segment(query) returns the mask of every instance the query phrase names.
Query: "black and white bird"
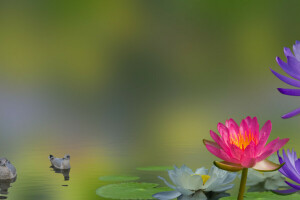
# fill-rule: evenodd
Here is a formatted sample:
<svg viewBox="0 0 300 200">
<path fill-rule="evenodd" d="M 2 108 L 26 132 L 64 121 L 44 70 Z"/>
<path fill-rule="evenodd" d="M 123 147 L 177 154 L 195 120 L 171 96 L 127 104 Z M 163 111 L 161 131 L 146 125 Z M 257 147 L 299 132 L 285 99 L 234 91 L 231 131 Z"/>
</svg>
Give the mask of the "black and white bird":
<svg viewBox="0 0 300 200">
<path fill-rule="evenodd" d="M 14 179 L 17 175 L 16 169 L 10 162 L 7 158 L 0 158 L 0 178 L 1 180 L 5 180 Z"/>
<path fill-rule="evenodd" d="M 66 154 L 63 158 L 57 158 L 52 155 L 49 156 L 49 159 L 53 167 L 57 168 L 58 169 L 70 169 L 70 155 Z"/>
</svg>

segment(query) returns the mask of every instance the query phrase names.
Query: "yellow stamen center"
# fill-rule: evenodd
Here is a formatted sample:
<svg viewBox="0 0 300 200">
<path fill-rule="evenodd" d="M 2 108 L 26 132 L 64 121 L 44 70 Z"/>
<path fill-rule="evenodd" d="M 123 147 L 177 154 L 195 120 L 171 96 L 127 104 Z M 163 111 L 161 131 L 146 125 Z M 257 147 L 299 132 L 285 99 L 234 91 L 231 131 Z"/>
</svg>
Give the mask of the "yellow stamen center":
<svg viewBox="0 0 300 200">
<path fill-rule="evenodd" d="M 245 149 L 252 141 L 256 143 L 254 144 L 257 144 L 257 139 L 254 134 L 253 135 L 249 129 L 248 133 L 246 130 L 244 134 L 241 134 L 241 132 L 237 133 L 239 134 L 231 134 L 230 141 L 230 143 L 235 145 L 240 148 L 240 149 L 245 150 Z"/>
<path fill-rule="evenodd" d="M 209 175 L 208 175 L 201 175 L 203 182 L 203 186 L 206 182 L 210 177 Z"/>
</svg>

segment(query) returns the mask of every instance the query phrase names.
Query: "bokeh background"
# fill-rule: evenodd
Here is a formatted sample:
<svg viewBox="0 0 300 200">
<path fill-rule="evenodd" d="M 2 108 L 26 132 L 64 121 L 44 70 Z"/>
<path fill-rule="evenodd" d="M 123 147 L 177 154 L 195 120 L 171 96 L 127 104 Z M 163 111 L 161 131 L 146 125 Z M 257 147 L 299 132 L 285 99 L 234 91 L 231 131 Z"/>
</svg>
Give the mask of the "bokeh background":
<svg viewBox="0 0 300 200">
<path fill-rule="evenodd" d="M 291 47 L 296 39 L 300 40 L 299 11 L 300 2 L 296 0 L 283 1 L 279 0 L 205 1 L 188 0 L 116 1 L 83 1 L 30 0 L 26 1 L 0 1 L 0 154 L 9 158 L 18 170 L 18 178 L 5 196 L 12 200 L 26 199 L 102 199 L 95 194 L 95 190 L 105 183 L 98 180 L 101 175 L 119 174 L 140 175 L 145 180 L 161 183 L 154 174 L 135 171 L 136 167 L 152 165 L 187 165 L 194 169 L 203 166 L 210 167 L 215 157 L 209 154 L 202 143 L 202 138 L 209 138 L 209 130 L 216 130 L 217 123 L 233 117 L 239 122 L 248 115 L 257 116 L 261 124 L 270 119 L 273 123 L 272 139 L 276 137 L 291 137 L 288 146 L 300 151 L 299 116 L 284 121 L 280 116 L 300 106 L 300 99 L 279 94 L 276 87 L 287 87 L 270 72 L 270 67 L 282 73 L 275 61 L 276 56 L 283 57 L 283 46 Z M 55 174 L 49 167 L 48 157 L 50 153 L 60 157 L 69 152 L 71 159 L 70 181 L 64 183 L 62 174 Z"/>
</svg>

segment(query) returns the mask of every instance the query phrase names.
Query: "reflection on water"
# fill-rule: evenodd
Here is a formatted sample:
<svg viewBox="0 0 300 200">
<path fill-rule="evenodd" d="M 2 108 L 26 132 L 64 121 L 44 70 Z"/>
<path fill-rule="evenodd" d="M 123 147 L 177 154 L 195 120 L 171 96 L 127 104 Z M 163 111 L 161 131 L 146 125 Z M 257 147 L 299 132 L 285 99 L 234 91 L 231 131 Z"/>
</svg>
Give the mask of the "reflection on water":
<svg viewBox="0 0 300 200">
<path fill-rule="evenodd" d="M 70 169 L 58 169 L 52 166 L 49 167 L 53 169 L 50 171 L 54 171 L 55 173 L 59 173 L 63 175 L 65 181 L 68 181 L 70 179 L 69 172 L 70 174 Z"/>
<path fill-rule="evenodd" d="M 17 177 L 13 178 L 15 179 L 1 180 L 0 181 L 0 199 L 7 199 L 7 196 L 2 196 L 4 195 L 8 195 L 8 190 L 11 186 L 11 183 L 14 183 L 16 181 Z"/>
</svg>

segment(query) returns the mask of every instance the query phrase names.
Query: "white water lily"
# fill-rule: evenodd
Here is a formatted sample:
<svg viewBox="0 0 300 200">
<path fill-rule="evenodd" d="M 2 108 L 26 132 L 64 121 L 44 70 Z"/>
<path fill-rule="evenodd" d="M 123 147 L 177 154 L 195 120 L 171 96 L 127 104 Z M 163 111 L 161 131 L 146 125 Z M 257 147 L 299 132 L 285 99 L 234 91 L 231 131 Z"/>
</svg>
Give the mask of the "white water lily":
<svg viewBox="0 0 300 200">
<path fill-rule="evenodd" d="M 172 185 L 165 180 L 163 177 L 158 177 L 163 180 L 168 187 L 174 189 L 174 191 L 165 192 L 161 192 L 153 195 L 153 197 L 162 200 L 168 200 L 176 198 L 180 200 L 199 200 L 216 199 L 222 196 L 217 196 L 221 193 L 232 188 L 234 184 L 230 184 L 236 177 L 237 173 L 228 172 L 220 169 L 214 166 L 212 166 L 209 172 L 203 167 L 198 169 L 194 172 L 189 168 L 184 165 L 180 168 L 174 167 L 174 170 L 169 170 L 168 173 L 170 178 L 174 185 Z"/>
<path fill-rule="evenodd" d="M 279 171 L 267 172 L 259 172 L 255 170 L 251 169 L 249 169 L 249 174 L 247 178 L 247 182 L 246 185 L 251 187 L 248 190 L 248 192 L 259 192 L 279 189 L 281 187 L 287 187 L 287 185 L 285 182 L 285 178 Z M 267 159 L 273 162 L 279 164 L 277 156 L 273 154 Z"/>
</svg>

